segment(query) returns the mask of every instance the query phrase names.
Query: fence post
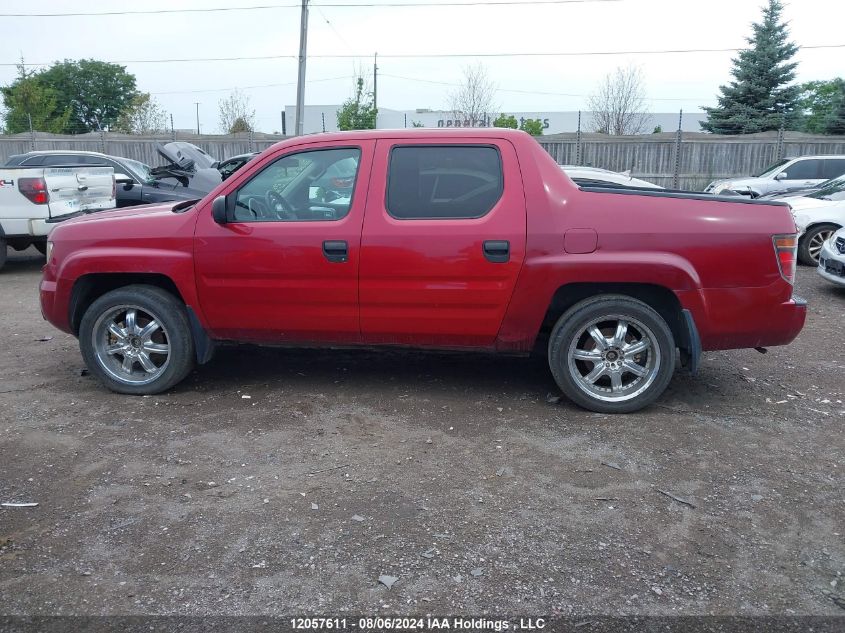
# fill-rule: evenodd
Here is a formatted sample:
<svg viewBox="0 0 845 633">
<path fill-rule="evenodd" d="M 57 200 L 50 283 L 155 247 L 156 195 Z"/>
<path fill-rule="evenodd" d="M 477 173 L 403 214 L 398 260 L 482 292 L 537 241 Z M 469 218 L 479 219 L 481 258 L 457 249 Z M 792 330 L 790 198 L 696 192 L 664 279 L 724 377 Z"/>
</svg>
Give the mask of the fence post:
<svg viewBox="0 0 845 633">
<path fill-rule="evenodd" d="M 248 130 L 248 137 L 249 151 L 252 152 L 254 151 L 254 133 L 252 128 L 251 126 Z"/>
<path fill-rule="evenodd" d="M 782 119 L 781 125 L 778 131 L 777 143 L 777 147 L 776 152 L 777 153 L 776 160 L 780 160 L 784 158 L 785 150 L 785 123 Z"/>
<path fill-rule="evenodd" d="M 33 128 L 31 114 L 27 113 L 28 121 L 29 122 L 30 140 L 31 150 L 33 151 L 36 149 L 35 144 L 35 133 Z"/>
<path fill-rule="evenodd" d="M 100 127 L 100 138 L 101 150 L 103 154 L 108 154 L 107 149 L 106 138 L 104 130 Z"/>
<path fill-rule="evenodd" d="M 581 121 L 581 112 L 579 109 L 578 114 L 578 124 L 576 136 L 576 140 L 575 165 L 581 165 L 581 161 L 582 157 L 581 154 L 582 150 Z"/>
<path fill-rule="evenodd" d="M 171 126 L 171 135 L 172 141 L 176 141 L 176 135 L 174 123 L 173 115 L 171 112 L 170 116 Z"/>
<path fill-rule="evenodd" d="M 680 189 L 680 158 L 682 139 L 682 131 L 683 111 L 681 108 L 679 115 L 679 123 L 676 137 L 675 150 L 675 156 L 673 178 L 673 189 Z"/>
</svg>

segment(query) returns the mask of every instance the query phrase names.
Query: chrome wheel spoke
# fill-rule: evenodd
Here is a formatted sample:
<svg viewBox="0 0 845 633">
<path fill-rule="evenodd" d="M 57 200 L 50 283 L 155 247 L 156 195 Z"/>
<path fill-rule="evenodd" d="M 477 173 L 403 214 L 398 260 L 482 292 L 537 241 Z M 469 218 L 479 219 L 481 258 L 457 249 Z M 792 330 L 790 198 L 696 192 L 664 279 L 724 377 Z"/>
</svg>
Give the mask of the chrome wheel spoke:
<svg viewBox="0 0 845 633">
<path fill-rule="evenodd" d="M 621 391 L 622 387 L 622 372 L 617 370 L 610 373 L 611 383 L 611 391 L 616 392 Z"/>
<path fill-rule="evenodd" d="M 588 362 L 597 363 L 602 361 L 602 355 L 600 351 L 596 350 L 590 350 L 576 349 L 573 355 L 574 359 Z"/>
<path fill-rule="evenodd" d="M 136 320 L 137 315 L 135 309 L 128 309 L 125 314 L 125 330 L 130 334 L 138 334 L 138 328 Z"/>
<path fill-rule="evenodd" d="M 168 344 L 164 344 L 151 342 L 143 343 L 143 351 L 147 354 L 169 354 L 170 348 Z"/>
<path fill-rule="evenodd" d="M 627 360 L 623 362 L 622 369 L 635 375 L 639 377 L 645 376 L 649 372 L 646 368 L 635 363 Z"/>
<path fill-rule="evenodd" d="M 116 338 L 121 341 L 125 339 L 127 335 L 126 331 L 122 329 L 114 322 L 111 322 L 108 327 L 108 332 Z"/>
<path fill-rule="evenodd" d="M 596 365 L 591 372 L 587 375 L 583 377 L 585 381 L 593 385 L 601 376 L 605 374 L 605 367 L 602 363 L 601 365 Z"/>
<path fill-rule="evenodd" d="M 592 337 L 596 344 L 598 349 L 605 350 L 609 346 L 608 341 L 598 328 L 594 325 L 589 328 L 588 331 L 589 335 Z"/>
<path fill-rule="evenodd" d="M 649 349 L 650 345 L 650 341 L 645 338 L 627 345 L 621 349 L 625 358 L 631 358 Z"/>
<path fill-rule="evenodd" d="M 134 364 L 134 360 L 127 353 L 123 358 L 121 365 L 122 370 L 127 374 L 131 374 L 133 369 Z"/>
<path fill-rule="evenodd" d="M 138 360 L 145 372 L 149 373 L 153 373 L 157 371 L 158 367 L 153 363 L 148 354 L 142 351 L 138 355 Z"/>
<path fill-rule="evenodd" d="M 612 340 L 611 344 L 617 347 L 620 347 L 624 345 L 627 334 L 628 328 L 628 322 L 620 320 L 617 324 L 616 330 Z"/>
<path fill-rule="evenodd" d="M 119 354 L 125 354 L 125 345 L 122 343 L 109 344 L 106 349 L 106 353 L 110 355 Z"/>
<path fill-rule="evenodd" d="M 142 340 L 149 341 L 153 333 L 160 329 L 159 323 L 155 320 L 151 320 L 143 329 L 141 329 L 138 335 L 140 336 Z"/>
</svg>

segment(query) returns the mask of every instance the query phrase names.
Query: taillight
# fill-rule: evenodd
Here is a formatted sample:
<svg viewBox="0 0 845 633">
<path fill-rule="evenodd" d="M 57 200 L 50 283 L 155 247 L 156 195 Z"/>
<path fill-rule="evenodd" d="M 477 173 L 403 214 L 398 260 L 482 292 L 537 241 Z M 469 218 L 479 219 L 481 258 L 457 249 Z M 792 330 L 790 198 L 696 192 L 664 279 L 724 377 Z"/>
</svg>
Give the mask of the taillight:
<svg viewBox="0 0 845 633">
<path fill-rule="evenodd" d="M 781 275 L 787 282 L 794 285 L 796 271 L 798 238 L 795 234 L 790 234 L 786 235 L 774 235 L 772 238 L 778 264 Z"/>
<path fill-rule="evenodd" d="M 41 177 L 36 178 L 18 178 L 18 188 L 21 194 L 33 203 L 38 205 L 47 204 L 49 200 L 45 179 Z"/>
</svg>

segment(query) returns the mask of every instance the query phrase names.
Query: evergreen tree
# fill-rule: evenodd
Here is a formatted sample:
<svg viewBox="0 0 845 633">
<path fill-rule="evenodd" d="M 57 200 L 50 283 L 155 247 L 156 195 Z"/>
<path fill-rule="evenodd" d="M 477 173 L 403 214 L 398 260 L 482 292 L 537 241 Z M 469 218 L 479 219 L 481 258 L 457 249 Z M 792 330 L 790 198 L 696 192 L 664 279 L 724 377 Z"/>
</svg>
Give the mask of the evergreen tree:
<svg viewBox="0 0 845 633">
<path fill-rule="evenodd" d="M 825 119 L 823 131 L 825 134 L 838 135 L 845 135 L 845 94 L 840 94 L 832 105 L 832 109 Z"/>
<path fill-rule="evenodd" d="M 750 48 L 742 50 L 734 60 L 731 73 L 734 78 L 729 85 L 722 86 L 717 107 L 704 107 L 709 119 L 701 125 L 704 130 L 720 134 L 735 134 L 752 133 L 778 129 L 783 124 L 789 129 L 794 129 L 800 117 L 797 106 L 801 87 L 791 84 L 795 77 L 796 62 L 790 61 L 798 50 L 798 46 L 790 41 L 787 25 L 781 19 L 784 4 L 779 0 L 770 0 L 764 9 L 762 21 L 753 25 L 753 35 L 747 39 Z"/>
</svg>

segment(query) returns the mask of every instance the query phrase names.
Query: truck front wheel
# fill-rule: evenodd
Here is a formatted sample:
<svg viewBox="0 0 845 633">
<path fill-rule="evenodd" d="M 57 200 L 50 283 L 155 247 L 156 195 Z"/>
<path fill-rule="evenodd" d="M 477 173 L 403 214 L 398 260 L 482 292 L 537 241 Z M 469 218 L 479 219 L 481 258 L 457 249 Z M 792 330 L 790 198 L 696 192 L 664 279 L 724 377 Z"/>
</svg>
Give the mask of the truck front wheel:
<svg viewBox="0 0 845 633">
<path fill-rule="evenodd" d="M 650 404 L 662 394 L 673 376 L 675 362 L 675 345 L 671 331 L 663 318 L 653 308 L 638 300 L 623 295 L 606 295 L 586 300 L 572 307 L 557 321 L 550 338 L 548 352 L 549 365 L 557 383 L 567 397 L 582 408 L 601 413 L 626 413 L 636 411 Z"/>
<path fill-rule="evenodd" d="M 138 395 L 156 394 L 166 390 L 183 380 L 192 369 L 194 361 L 194 347 L 187 315 L 183 304 L 171 294 L 157 287 L 144 285 L 131 285 L 107 293 L 95 300 L 85 313 L 80 324 L 79 339 L 81 352 L 88 368 L 108 389 L 120 393 Z"/>
</svg>

